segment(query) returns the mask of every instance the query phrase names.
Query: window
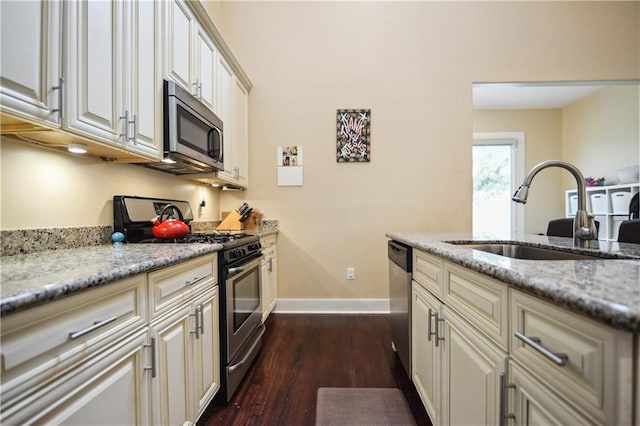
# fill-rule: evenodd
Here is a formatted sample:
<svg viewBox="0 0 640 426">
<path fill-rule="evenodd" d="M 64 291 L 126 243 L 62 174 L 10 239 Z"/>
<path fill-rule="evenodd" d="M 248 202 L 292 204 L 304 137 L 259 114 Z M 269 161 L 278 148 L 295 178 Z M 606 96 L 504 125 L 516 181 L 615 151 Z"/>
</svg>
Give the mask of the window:
<svg viewBox="0 0 640 426">
<path fill-rule="evenodd" d="M 512 194 L 523 178 L 524 172 L 524 133 L 474 133 L 473 150 L 473 231 L 474 237 L 480 237 L 487 236 L 509 238 L 515 233 L 524 233 L 524 210 L 511 200 Z"/>
</svg>

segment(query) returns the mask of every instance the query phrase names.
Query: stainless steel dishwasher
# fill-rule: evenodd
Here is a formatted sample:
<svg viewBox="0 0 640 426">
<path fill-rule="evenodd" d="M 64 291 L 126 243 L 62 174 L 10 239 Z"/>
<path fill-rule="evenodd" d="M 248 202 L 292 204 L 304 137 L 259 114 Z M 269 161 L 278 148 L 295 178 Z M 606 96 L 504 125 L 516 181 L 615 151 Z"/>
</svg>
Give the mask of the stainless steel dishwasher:
<svg viewBox="0 0 640 426">
<path fill-rule="evenodd" d="M 411 291 L 412 269 L 412 248 L 396 241 L 388 241 L 390 301 L 390 325 L 393 351 L 396 351 L 402 363 L 409 378 L 411 378 Z"/>
</svg>

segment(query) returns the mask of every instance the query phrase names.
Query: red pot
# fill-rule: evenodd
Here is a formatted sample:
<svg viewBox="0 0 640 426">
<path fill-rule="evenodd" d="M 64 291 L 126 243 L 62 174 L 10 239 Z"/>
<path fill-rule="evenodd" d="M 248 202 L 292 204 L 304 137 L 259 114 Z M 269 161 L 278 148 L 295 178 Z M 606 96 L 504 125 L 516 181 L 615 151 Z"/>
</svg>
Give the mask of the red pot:
<svg viewBox="0 0 640 426">
<path fill-rule="evenodd" d="M 179 208 L 172 204 L 167 204 L 162 211 L 159 217 L 154 219 L 154 227 L 152 228 L 152 232 L 155 237 L 161 239 L 172 239 L 181 238 L 189 234 L 190 230 L 188 225 L 183 222 L 183 216 Z M 164 214 L 171 210 L 177 212 L 179 219 L 168 219 L 163 221 Z"/>
</svg>

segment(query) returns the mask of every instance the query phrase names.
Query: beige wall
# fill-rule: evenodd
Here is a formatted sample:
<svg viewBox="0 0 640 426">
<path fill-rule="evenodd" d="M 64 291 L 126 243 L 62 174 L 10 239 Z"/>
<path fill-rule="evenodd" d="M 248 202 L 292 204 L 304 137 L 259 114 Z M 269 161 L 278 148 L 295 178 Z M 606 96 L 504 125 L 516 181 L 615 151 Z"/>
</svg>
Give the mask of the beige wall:
<svg viewBox="0 0 640 426">
<path fill-rule="evenodd" d="M 640 86 L 634 86 L 617 86 L 609 87 L 567 107 L 562 109 L 562 157 L 575 164 L 582 170 L 584 175 L 596 178 L 605 177 L 607 184 L 616 184 L 618 180 L 615 169 L 640 164 L 640 133 L 639 129 L 640 105 Z M 569 189 L 576 186 L 568 176 L 564 181 L 564 188 Z"/>
<path fill-rule="evenodd" d="M 562 159 L 561 109 L 552 110 L 477 110 L 473 112 L 473 132 L 525 132 L 525 173 L 538 163 L 552 159 Z M 524 209 L 525 217 L 525 233 L 546 233 L 548 219 L 561 217 L 565 216 L 562 182 L 562 173 L 567 173 L 557 169 L 548 169 L 536 176 L 526 206 L 517 206 Z M 516 186 L 521 183 L 517 181 Z"/>
<path fill-rule="evenodd" d="M 219 27 L 254 84 L 250 97 L 250 165 L 251 187 L 245 197 L 280 223 L 279 250 L 279 298 L 387 298 L 386 231 L 466 231 L 471 229 L 471 136 L 473 129 L 470 85 L 474 82 L 626 79 L 638 77 L 639 12 L 637 3 L 517 2 L 221 2 Z M 372 108 L 372 162 L 367 164 L 335 164 L 335 110 L 339 108 Z M 300 145 L 305 148 L 304 186 L 297 189 L 276 186 L 275 152 L 278 145 Z M 345 280 L 346 266 L 356 266 L 356 281 Z M 223 209 L 236 205 L 239 199 L 222 196 Z"/>
<path fill-rule="evenodd" d="M 280 298 L 387 298 L 386 231 L 468 231 L 471 226 L 471 136 L 472 132 L 471 83 L 495 81 L 541 81 L 639 78 L 639 4 L 635 3 L 411 2 L 221 2 L 207 6 L 254 85 L 250 95 L 250 190 L 243 194 L 222 194 L 219 199 L 223 211 L 235 207 L 242 198 L 281 224 L 278 247 Z M 2 141 L 2 229 L 34 227 L 110 224 L 108 201 L 113 194 L 123 192 L 198 200 L 201 187 L 167 175 L 137 167 L 76 159 Z M 372 162 L 367 164 L 335 164 L 335 110 L 339 108 L 372 108 Z M 276 186 L 275 150 L 278 145 L 300 145 L 304 147 L 304 187 L 295 188 Z M 45 179 L 32 178 L 50 163 L 60 168 Z M 346 266 L 356 267 L 356 281 L 345 280 Z M 76 211 L 73 206 L 88 202 L 91 207 Z M 214 201 L 207 205 L 216 210 L 215 192 L 210 195 Z"/>
<path fill-rule="evenodd" d="M 109 163 L 100 160 L 60 153 L 3 137 L 0 143 L 1 187 L 1 230 L 64 227 L 113 225 L 113 195 L 131 195 L 186 200 L 192 205 L 195 221 L 219 220 L 219 192 L 203 185 L 176 178 L 171 175 L 134 165 Z M 205 209 L 197 208 L 203 196 L 206 202 Z"/>
</svg>

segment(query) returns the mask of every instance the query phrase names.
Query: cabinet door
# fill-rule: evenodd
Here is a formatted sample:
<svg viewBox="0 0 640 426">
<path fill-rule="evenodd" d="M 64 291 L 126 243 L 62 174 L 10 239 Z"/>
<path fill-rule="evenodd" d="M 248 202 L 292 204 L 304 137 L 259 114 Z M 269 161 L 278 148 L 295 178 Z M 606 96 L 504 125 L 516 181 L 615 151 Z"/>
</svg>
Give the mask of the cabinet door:
<svg viewBox="0 0 640 426">
<path fill-rule="evenodd" d="M 127 111 L 130 111 L 129 138 L 126 142 L 127 149 L 156 159 L 160 158 L 162 150 L 162 82 L 158 70 L 161 63 L 160 50 L 157 41 L 159 37 L 159 14 L 160 4 L 156 2 L 142 1 L 131 1 L 129 25 L 130 34 L 127 45 L 128 50 L 127 59 L 128 63 L 127 70 L 129 85 L 127 89 Z"/>
<path fill-rule="evenodd" d="M 243 186 L 248 186 L 248 146 L 249 142 L 248 135 L 248 91 L 238 79 L 234 77 L 235 97 L 235 124 L 236 150 L 235 154 L 236 166 L 236 178 L 239 184 Z"/>
<path fill-rule="evenodd" d="M 270 257 L 270 261 L 268 266 L 270 271 L 270 287 L 269 308 L 269 312 L 272 312 L 276 305 L 277 301 L 277 254 L 275 248 Z"/>
<path fill-rule="evenodd" d="M 80 364 L 67 374 L 52 382 L 48 382 L 29 397 L 20 399 L 17 403 L 2 411 L 2 424 L 65 424 L 88 425 L 106 424 L 115 425 L 143 425 L 150 424 L 148 413 L 148 403 L 151 373 L 147 368 L 150 358 L 148 343 L 148 331 L 144 330 Z"/>
<path fill-rule="evenodd" d="M 220 357 L 219 334 L 219 298 L 218 285 L 194 302 L 194 311 L 199 317 L 200 332 L 197 339 L 193 340 L 195 346 L 194 355 L 194 381 L 195 387 L 194 394 L 196 398 L 196 418 L 202 414 L 220 387 Z"/>
<path fill-rule="evenodd" d="M 61 72 L 60 61 L 62 36 L 61 15 L 62 2 L 44 1 L 10 1 L 2 2 L 0 20 L 0 52 L 1 100 L 2 108 L 21 116 L 55 125 L 60 125 L 60 117 L 56 109 L 59 108 L 60 90 L 54 89 L 60 85 Z"/>
<path fill-rule="evenodd" d="M 212 41 L 204 29 L 198 26 L 196 31 L 195 44 L 195 67 L 196 75 L 193 84 L 194 84 L 193 93 L 207 106 L 214 111 L 216 111 L 215 73 L 217 50 Z"/>
<path fill-rule="evenodd" d="M 473 328 L 449 308 L 445 306 L 444 311 L 445 320 L 444 329 L 444 348 L 442 368 L 444 373 L 443 382 L 443 391 L 444 397 L 442 415 L 442 424 L 460 425 L 467 424 L 477 424 L 494 425 L 499 424 L 500 373 L 505 373 L 507 354 Z"/>
<path fill-rule="evenodd" d="M 223 123 L 224 138 L 223 143 L 224 169 L 218 172 L 218 176 L 223 179 L 233 182 L 235 178 L 235 174 L 236 160 L 234 154 L 236 141 L 235 137 L 235 126 L 232 125 L 233 121 L 233 71 L 222 55 L 218 55 L 217 67 L 218 81 L 218 110 L 219 116 Z"/>
<path fill-rule="evenodd" d="M 180 425 L 193 420 L 193 407 L 192 382 L 193 374 L 191 366 L 191 334 L 195 332 L 195 322 L 192 314 L 192 307 L 188 305 L 179 308 L 167 317 L 157 322 L 151 324 L 152 337 L 156 338 L 157 354 L 157 374 L 153 381 L 152 412 L 152 423 L 166 425 Z"/>
<path fill-rule="evenodd" d="M 412 285 L 412 366 L 412 376 L 413 381 L 433 424 L 440 424 L 442 391 L 441 380 L 441 355 L 442 345 L 436 346 L 434 337 L 428 334 L 428 330 L 435 331 L 435 319 L 433 315 L 437 314 L 441 316 L 442 312 L 442 303 L 430 294 L 413 280 Z"/>
<path fill-rule="evenodd" d="M 65 56 L 66 74 L 64 127 L 78 133 L 112 145 L 122 143 L 122 136 L 125 132 L 124 108 L 124 60 L 125 54 L 123 13 L 125 4 L 121 2 L 88 1 L 90 2 L 66 2 L 65 6 L 68 29 Z"/>
<path fill-rule="evenodd" d="M 517 362 L 509 361 L 509 381 L 516 386 L 507 390 L 507 397 L 509 412 L 515 415 L 513 424 L 530 426 L 565 425 L 581 425 L 594 424 L 595 419 L 584 416 L 573 408 L 557 395 L 549 391 L 548 387 L 542 385 L 532 376 L 519 366 Z"/>
<path fill-rule="evenodd" d="M 193 90 L 191 78 L 192 74 L 192 44 L 193 30 L 195 25 L 195 20 L 185 1 L 181 0 L 170 0 L 165 3 L 166 9 L 165 33 L 166 39 L 165 49 L 166 57 L 166 74 L 189 91 Z"/>
<path fill-rule="evenodd" d="M 262 318 L 263 323 L 268 318 L 270 311 L 269 306 L 271 298 L 271 273 L 269 270 L 269 256 L 266 254 L 261 263 L 261 287 L 262 307 L 263 311 Z"/>
</svg>

